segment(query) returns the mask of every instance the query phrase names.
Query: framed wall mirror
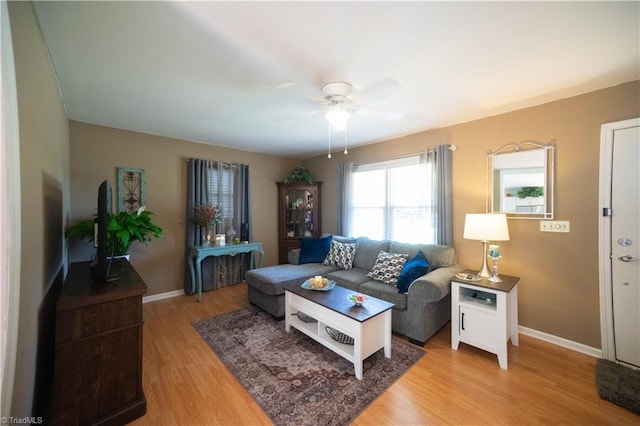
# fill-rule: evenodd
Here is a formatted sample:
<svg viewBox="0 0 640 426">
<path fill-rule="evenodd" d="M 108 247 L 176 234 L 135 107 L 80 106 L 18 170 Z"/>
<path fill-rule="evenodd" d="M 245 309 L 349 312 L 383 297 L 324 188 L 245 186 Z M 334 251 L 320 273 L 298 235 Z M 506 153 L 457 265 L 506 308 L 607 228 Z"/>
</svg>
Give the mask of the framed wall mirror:
<svg viewBox="0 0 640 426">
<path fill-rule="evenodd" d="M 526 141 L 516 144 L 506 145 L 494 152 L 488 150 L 487 159 L 487 213 L 506 213 L 508 218 L 535 219 L 553 219 L 554 211 L 554 195 L 555 139 L 548 144 L 543 144 L 532 141 Z"/>
</svg>

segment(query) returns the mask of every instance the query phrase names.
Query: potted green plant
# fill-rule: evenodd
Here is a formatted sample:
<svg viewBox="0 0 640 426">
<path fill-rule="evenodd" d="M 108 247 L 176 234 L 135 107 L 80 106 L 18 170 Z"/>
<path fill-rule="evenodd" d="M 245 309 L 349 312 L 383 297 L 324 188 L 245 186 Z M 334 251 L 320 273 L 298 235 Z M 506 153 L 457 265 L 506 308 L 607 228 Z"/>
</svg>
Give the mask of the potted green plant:
<svg viewBox="0 0 640 426">
<path fill-rule="evenodd" d="M 535 197 L 539 197 L 544 195 L 544 187 L 523 187 L 517 192 L 518 198 Z"/>
<path fill-rule="evenodd" d="M 292 169 L 289 174 L 284 180 L 284 185 L 294 182 L 307 182 L 311 185 L 313 182 L 313 178 L 309 171 L 304 167 L 299 165 Z"/>
<path fill-rule="evenodd" d="M 163 229 L 153 222 L 151 218 L 153 213 L 145 210 L 144 206 L 133 213 L 124 211 L 114 214 L 109 215 L 107 227 L 107 253 L 113 256 L 121 256 L 129 254 L 129 250 L 132 244 L 137 241 L 142 242 L 146 244 L 152 237 L 161 238 Z M 93 241 L 94 237 L 94 218 L 88 218 L 81 220 L 66 228 L 65 233 L 65 238 L 76 238 L 87 239 L 87 241 Z"/>
</svg>

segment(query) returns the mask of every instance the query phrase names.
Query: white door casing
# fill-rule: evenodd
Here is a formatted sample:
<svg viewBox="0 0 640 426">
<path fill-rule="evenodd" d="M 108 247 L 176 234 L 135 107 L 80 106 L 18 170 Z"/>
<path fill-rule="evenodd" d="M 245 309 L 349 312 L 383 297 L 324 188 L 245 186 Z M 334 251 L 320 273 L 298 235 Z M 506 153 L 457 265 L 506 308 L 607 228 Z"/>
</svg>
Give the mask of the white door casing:
<svg viewBox="0 0 640 426">
<path fill-rule="evenodd" d="M 640 367 L 640 223 L 640 118 L 602 125 L 600 165 L 600 206 L 599 213 L 600 289 L 601 325 L 603 357 L 610 360 L 619 361 Z"/>
</svg>

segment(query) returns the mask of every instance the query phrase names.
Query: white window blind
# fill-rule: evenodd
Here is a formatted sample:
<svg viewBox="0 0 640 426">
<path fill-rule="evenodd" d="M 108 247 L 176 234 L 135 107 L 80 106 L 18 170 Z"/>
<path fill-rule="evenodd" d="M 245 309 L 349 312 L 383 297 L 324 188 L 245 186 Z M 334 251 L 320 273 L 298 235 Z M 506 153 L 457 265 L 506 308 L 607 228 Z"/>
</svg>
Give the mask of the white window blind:
<svg viewBox="0 0 640 426">
<path fill-rule="evenodd" d="M 416 156 L 376 163 L 371 163 L 357 166 L 352 179 L 351 221 L 353 236 L 366 236 L 373 239 L 389 239 L 411 243 L 434 242 L 433 226 L 431 218 L 432 209 L 431 202 L 431 173 L 427 172 L 431 166 L 422 161 L 422 156 Z"/>
<path fill-rule="evenodd" d="M 226 165 L 214 164 L 209 173 L 209 198 L 214 205 L 219 205 L 222 209 L 222 222 L 224 227 L 223 231 L 229 229 L 234 222 L 235 214 L 235 186 L 233 169 L 234 165 Z"/>
</svg>

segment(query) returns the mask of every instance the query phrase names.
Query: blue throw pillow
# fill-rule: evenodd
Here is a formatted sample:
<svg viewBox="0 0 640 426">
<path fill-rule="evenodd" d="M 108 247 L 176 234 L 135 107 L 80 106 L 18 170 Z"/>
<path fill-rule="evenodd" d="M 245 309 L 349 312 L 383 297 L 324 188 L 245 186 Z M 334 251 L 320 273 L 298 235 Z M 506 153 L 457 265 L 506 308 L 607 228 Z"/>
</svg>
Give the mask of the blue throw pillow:
<svg viewBox="0 0 640 426">
<path fill-rule="evenodd" d="M 298 264 L 313 263 L 322 263 L 329 252 L 332 240 L 332 236 L 330 235 L 326 237 L 317 239 L 309 238 L 300 238 L 300 247 L 301 249 Z"/>
<path fill-rule="evenodd" d="M 404 293 L 408 292 L 409 287 L 414 280 L 427 273 L 429 266 L 428 262 L 422 251 L 419 251 L 415 257 L 406 262 L 397 280 L 398 293 Z"/>
</svg>

